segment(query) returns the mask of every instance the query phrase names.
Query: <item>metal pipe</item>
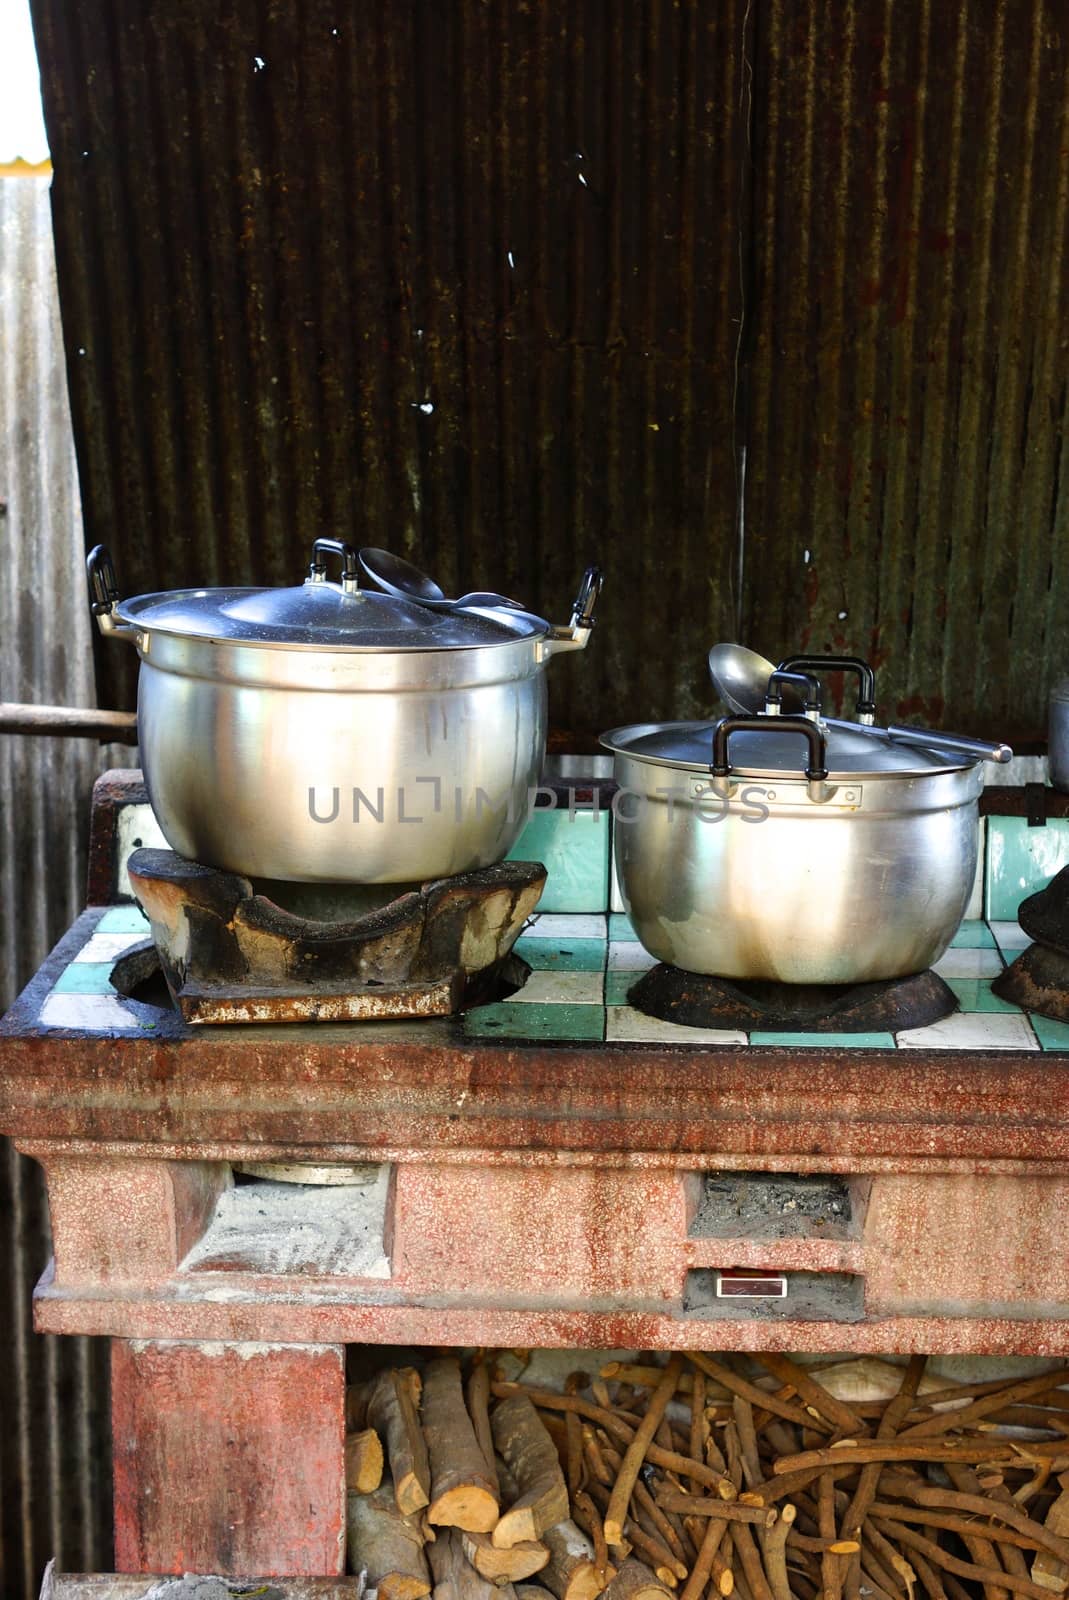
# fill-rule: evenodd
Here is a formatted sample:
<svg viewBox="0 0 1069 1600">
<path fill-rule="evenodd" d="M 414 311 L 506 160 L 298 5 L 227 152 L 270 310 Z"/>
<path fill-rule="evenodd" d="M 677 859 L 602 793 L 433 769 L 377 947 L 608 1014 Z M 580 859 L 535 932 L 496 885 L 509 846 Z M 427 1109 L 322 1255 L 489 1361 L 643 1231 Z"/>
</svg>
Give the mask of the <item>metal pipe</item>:
<svg viewBox="0 0 1069 1600">
<path fill-rule="evenodd" d="M 103 709 L 37 705 L 0 701 L 0 733 L 54 736 L 97 739 L 103 742 L 137 743 L 137 714 Z"/>
</svg>

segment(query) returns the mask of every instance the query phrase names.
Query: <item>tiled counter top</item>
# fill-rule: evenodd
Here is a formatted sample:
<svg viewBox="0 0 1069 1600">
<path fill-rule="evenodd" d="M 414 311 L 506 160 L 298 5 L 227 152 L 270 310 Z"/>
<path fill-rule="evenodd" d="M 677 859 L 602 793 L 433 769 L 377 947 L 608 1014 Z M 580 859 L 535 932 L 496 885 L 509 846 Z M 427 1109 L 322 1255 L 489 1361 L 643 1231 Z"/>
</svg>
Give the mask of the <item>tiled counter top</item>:
<svg viewBox="0 0 1069 1600">
<path fill-rule="evenodd" d="M 966 921 L 936 969 L 957 996 L 961 1010 L 938 1023 L 897 1033 L 815 1033 L 686 1027 L 649 1017 L 628 1005 L 628 990 L 655 961 L 641 946 L 626 915 L 548 913 L 534 917 L 515 948 L 532 970 L 526 984 L 509 999 L 475 1008 L 452 1023 L 419 1022 L 419 1029 L 437 1028 L 473 1040 L 538 1044 L 544 1042 L 740 1046 L 769 1048 L 983 1050 L 1069 1050 L 1069 1026 L 1027 1013 L 992 993 L 991 982 L 1029 941 L 1016 922 Z M 148 925 L 136 906 L 114 906 L 86 917 L 83 940 L 57 970 L 54 983 L 22 1023 L 36 1029 L 82 1030 L 91 1034 L 193 1036 L 205 1030 L 188 1028 L 172 1013 L 120 996 L 109 980 L 115 958 L 148 937 Z M 370 1023 L 353 1028 L 372 1042 L 384 1024 Z"/>
</svg>

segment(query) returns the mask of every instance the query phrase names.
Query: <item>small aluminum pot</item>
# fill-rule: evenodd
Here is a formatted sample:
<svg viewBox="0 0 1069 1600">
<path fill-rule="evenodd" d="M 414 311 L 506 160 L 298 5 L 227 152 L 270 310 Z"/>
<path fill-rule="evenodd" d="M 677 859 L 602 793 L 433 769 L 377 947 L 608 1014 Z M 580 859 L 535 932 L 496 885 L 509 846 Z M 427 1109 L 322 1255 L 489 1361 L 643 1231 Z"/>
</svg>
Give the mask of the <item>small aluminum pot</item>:
<svg viewBox="0 0 1069 1600">
<path fill-rule="evenodd" d="M 983 780 L 979 760 L 884 740 L 863 729 L 801 717 L 743 716 L 702 723 L 642 724 L 610 731 L 600 742 L 614 753 L 616 870 L 626 906 L 640 941 L 656 959 L 694 973 L 805 984 L 846 984 L 888 979 L 923 971 L 942 956 L 962 920 L 974 881 L 978 852 L 978 802 Z"/>
<path fill-rule="evenodd" d="M 189 859 L 258 879 L 372 884 L 413 883 L 495 864 L 506 856 L 526 822 L 530 793 L 538 783 L 546 737 L 545 665 L 554 654 L 586 645 L 601 579 L 595 568 L 585 576 L 569 626 L 559 627 L 507 605 L 441 609 L 359 587 L 356 551 L 335 541 L 318 540 L 306 583 L 290 589 L 215 589 L 149 594 L 120 602 L 108 553 L 98 546 L 89 559 L 93 609 L 102 632 L 134 642 L 140 657 L 138 735 L 146 786 L 162 832 L 174 851 Z M 327 581 L 326 555 L 342 557 L 341 583 Z"/>
</svg>

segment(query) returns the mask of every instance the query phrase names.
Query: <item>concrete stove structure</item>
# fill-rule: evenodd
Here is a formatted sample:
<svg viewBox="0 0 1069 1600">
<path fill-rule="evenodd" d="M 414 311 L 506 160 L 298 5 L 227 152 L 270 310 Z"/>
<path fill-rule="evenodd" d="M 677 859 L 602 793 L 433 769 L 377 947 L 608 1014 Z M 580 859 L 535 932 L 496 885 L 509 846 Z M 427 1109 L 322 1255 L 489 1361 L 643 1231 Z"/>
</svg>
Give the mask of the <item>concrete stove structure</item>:
<svg viewBox="0 0 1069 1600">
<path fill-rule="evenodd" d="M 107 994 L 99 969 L 142 933 L 132 906 L 90 907 L 0 1024 L 0 1127 L 46 1170 L 56 1253 L 35 1294 L 39 1330 L 108 1335 L 113 1341 L 116 1564 L 121 1571 L 338 1574 L 344 1563 L 344 1348 L 347 1343 L 1066 1354 L 1069 1350 L 1069 1259 L 1059 1243 L 1069 1197 L 1069 1054 L 1009 1007 L 1001 1048 L 954 1048 L 954 1040 L 735 1042 L 657 1023 L 655 1037 L 622 1020 L 627 983 L 610 980 L 641 965 L 637 947 L 610 964 L 626 930 L 603 917 L 601 969 L 587 918 L 571 937 L 550 917 L 534 989 L 584 995 L 561 1006 L 598 1015 L 546 1022 L 552 1003 L 512 1001 L 465 1018 L 406 1023 L 192 1028 L 174 1012 Z M 234 1180 L 234 1163 L 369 1163 L 365 1182 L 329 1188 Z M 743 1303 L 716 1296 L 716 1271 L 736 1267 L 785 1273 L 787 1298 Z M 959 948 L 970 971 L 991 963 L 996 937 L 976 922 Z"/>
</svg>

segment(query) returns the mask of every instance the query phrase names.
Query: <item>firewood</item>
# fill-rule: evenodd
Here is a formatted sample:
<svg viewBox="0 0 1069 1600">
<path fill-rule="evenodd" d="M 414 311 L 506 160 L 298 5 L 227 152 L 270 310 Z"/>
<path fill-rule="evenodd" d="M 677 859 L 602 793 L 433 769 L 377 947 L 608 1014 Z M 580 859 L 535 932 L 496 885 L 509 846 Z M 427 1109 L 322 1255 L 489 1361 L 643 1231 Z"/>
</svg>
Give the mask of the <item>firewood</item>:
<svg viewBox="0 0 1069 1600">
<path fill-rule="evenodd" d="M 1062 1594 L 1069 1585 L 1069 1562 L 1052 1555 L 1047 1551 L 1041 1551 L 1031 1565 L 1031 1579 L 1040 1586 Z M 1048 1510 L 1045 1522 L 1045 1530 L 1054 1535 L 1069 1535 L 1069 1489 L 1064 1489 Z"/>
<path fill-rule="evenodd" d="M 498 1403 L 490 1420 L 495 1445 L 511 1470 L 519 1491 L 519 1498 L 502 1515 L 493 1532 L 493 1543 L 505 1550 L 518 1541 L 539 1539 L 546 1529 L 566 1519 L 569 1514 L 569 1496 L 555 1448 L 535 1408 L 525 1395 L 517 1395 Z"/>
<path fill-rule="evenodd" d="M 466 1391 L 467 1405 L 473 1428 L 483 1454 L 487 1470 L 487 1477 L 500 1501 L 501 1495 L 497 1474 L 493 1435 L 489 1420 L 488 1407 L 490 1388 L 490 1374 L 485 1359 L 474 1366 L 468 1380 Z"/>
<path fill-rule="evenodd" d="M 698 1553 L 697 1560 L 680 1595 L 680 1600 L 700 1600 L 711 1578 L 717 1594 L 725 1599 L 734 1592 L 734 1575 L 730 1567 L 720 1555 L 720 1547 L 728 1531 L 728 1523 L 722 1519 L 708 1521 Z"/>
<path fill-rule="evenodd" d="M 352 1492 L 369 1493 L 379 1488 L 382 1480 L 384 1464 L 383 1449 L 377 1432 L 373 1429 L 366 1429 L 362 1432 L 347 1434 L 345 1440 L 345 1469 L 347 1489 Z"/>
<path fill-rule="evenodd" d="M 573 1517 L 582 1530 L 587 1534 L 593 1544 L 595 1569 L 599 1579 L 607 1583 L 607 1574 L 611 1565 L 600 1514 L 592 1499 L 586 1492 L 578 1490 L 573 1497 Z M 628 1543 L 623 1559 L 630 1555 L 632 1549 Z"/>
<path fill-rule="evenodd" d="M 747 1587 L 754 1600 L 773 1600 L 772 1590 L 767 1580 L 760 1555 L 750 1527 L 745 1524 L 736 1523 L 731 1525 L 730 1532 Z"/>
<path fill-rule="evenodd" d="M 682 1366 L 682 1358 L 674 1355 L 666 1368 L 664 1378 L 653 1393 L 646 1413 L 625 1452 L 604 1519 L 605 1538 L 610 1547 L 615 1546 L 620 1540 L 633 1487 L 666 1406 L 674 1394 Z"/>
<path fill-rule="evenodd" d="M 387 1479 L 375 1492 L 366 1495 L 351 1493 L 347 1496 L 347 1559 L 350 1570 L 357 1574 L 366 1570 L 368 1587 L 376 1589 L 382 1600 L 420 1600 L 432 1591 L 418 1515 L 404 1515 L 399 1509 L 392 1484 Z"/>
<path fill-rule="evenodd" d="M 526 1393 L 537 1408 L 565 1413 L 571 1411 L 600 1425 L 613 1437 L 626 1444 L 630 1443 L 636 1431 L 633 1425 L 577 1396 L 562 1395 L 535 1386 L 498 1382 L 492 1385 L 492 1392 L 502 1399 L 516 1393 Z M 646 1452 L 646 1458 L 653 1464 L 697 1478 L 700 1483 L 713 1487 L 730 1498 L 734 1496 L 734 1489 L 724 1475 L 675 1452 L 668 1452 L 651 1443 Z"/>
<path fill-rule="evenodd" d="M 820 1381 L 784 1355 L 771 1352 L 755 1352 L 753 1358 L 782 1381 L 791 1385 L 803 1401 L 840 1432 L 848 1435 L 867 1431 L 864 1423 L 847 1403 L 837 1398 L 821 1385 Z"/>
<path fill-rule="evenodd" d="M 671 1600 L 670 1592 L 662 1585 L 648 1568 L 634 1558 L 629 1558 L 623 1562 L 616 1576 L 604 1592 L 608 1600 Z"/>
<path fill-rule="evenodd" d="M 990 1461 L 1019 1462 L 1025 1457 L 1062 1454 L 1065 1445 L 1033 1441 L 1026 1444 L 1013 1440 L 995 1442 L 988 1439 L 950 1442 L 925 1438 L 912 1442 L 902 1434 L 893 1442 L 843 1440 L 830 1447 L 804 1451 L 792 1457 L 781 1458 L 773 1465 L 774 1476 L 781 1476 L 815 1468 L 836 1467 L 847 1460 L 855 1466 L 875 1461 L 974 1462 Z"/>
<path fill-rule="evenodd" d="M 463 1533 L 454 1526 L 447 1526 L 427 1551 L 435 1581 L 434 1600 L 515 1600 L 515 1592 L 509 1582 L 496 1586 L 481 1575 L 468 1560 L 463 1547 Z"/>
<path fill-rule="evenodd" d="M 367 1424 L 367 1407 L 371 1384 L 364 1382 L 346 1386 L 345 1403 L 345 1419 L 347 1432 L 357 1432 L 363 1430 Z"/>
<path fill-rule="evenodd" d="M 762 1528 L 770 1528 L 777 1522 L 777 1514 L 774 1508 L 765 1506 L 755 1507 L 738 1501 L 728 1502 L 718 1498 L 695 1496 L 668 1489 L 660 1489 L 657 1495 L 657 1502 L 663 1509 L 686 1515 L 722 1518 L 726 1520 L 750 1523 Z"/>
<path fill-rule="evenodd" d="M 992 1497 L 974 1494 L 913 1482 L 899 1474 L 888 1473 L 886 1479 L 888 1487 L 899 1497 L 908 1499 L 916 1506 L 983 1516 L 992 1523 L 988 1536 L 998 1539 L 1002 1531 L 993 1524 L 1005 1523 L 1008 1528 L 1017 1530 L 1033 1548 L 1048 1550 L 1058 1560 L 1069 1563 L 1069 1539 L 1058 1534 L 1049 1517 L 1045 1526 L 1028 1517 L 1011 1499 L 1007 1504 Z"/>
<path fill-rule="evenodd" d="M 764 1563 L 770 1586 L 775 1600 L 792 1600 L 790 1585 L 786 1564 L 786 1540 L 796 1516 L 796 1507 L 788 1502 L 767 1528 L 763 1542 Z"/>
<path fill-rule="evenodd" d="M 548 1563 L 549 1553 L 544 1544 L 534 1541 L 520 1541 L 504 1549 L 495 1546 L 489 1534 L 477 1532 L 462 1532 L 461 1540 L 465 1555 L 481 1576 L 498 1586 L 526 1578 L 540 1571 Z"/>
<path fill-rule="evenodd" d="M 712 1378 L 731 1393 L 740 1395 L 759 1407 L 773 1412 L 789 1421 L 805 1427 L 817 1420 L 820 1431 L 831 1433 L 831 1427 L 821 1419 L 813 1419 L 801 1408 L 767 1393 L 701 1352 L 687 1352 L 687 1359 L 707 1376 Z"/>
<path fill-rule="evenodd" d="M 923 1377 L 927 1357 L 915 1357 L 911 1359 L 902 1375 L 897 1393 L 889 1403 L 876 1430 L 877 1442 L 893 1439 L 910 1408 Z M 848 1537 L 857 1537 L 868 1513 L 868 1508 L 877 1494 L 884 1467 L 882 1462 L 866 1464 L 862 1470 L 853 1497 L 843 1518 L 843 1532 Z"/>
<path fill-rule="evenodd" d="M 654 1390 L 664 1377 L 664 1367 L 651 1364 L 647 1365 L 613 1361 L 603 1365 L 600 1370 L 600 1376 L 605 1379 L 614 1378 L 631 1385 Z M 678 1392 L 684 1394 L 692 1392 L 693 1375 L 683 1372 L 680 1377 Z M 714 1386 L 718 1394 L 726 1394 L 726 1391 Z"/>
<path fill-rule="evenodd" d="M 514 1586 L 515 1600 L 546 1600 L 551 1592 L 538 1583 L 518 1583 Z"/>
<path fill-rule="evenodd" d="M 902 1524 L 893 1524 L 894 1537 L 908 1549 L 915 1549 L 935 1564 L 959 1576 L 982 1582 L 990 1581 L 992 1575 L 989 1569 L 970 1563 L 958 1560 L 935 1543 Z M 1048 1600 L 1049 1592 L 1029 1580 L 1020 1578 L 1015 1574 L 1002 1572 L 997 1581 L 1005 1587 L 1020 1593 L 1033 1596 L 1035 1600 Z M 888 1531 L 888 1524 L 878 1529 L 886 1535 Z M 878 1519 L 871 1519 L 874 1526 L 878 1526 Z"/>
<path fill-rule="evenodd" d="M 459 1528 L 469 1532 L 489 1532 L 497 1523 L 499 1511 L 496 1489 L 489 1476 L 486 1461 L 465 1406 L 458 1361 L 452 1356 L 437 1358 L 426 1365 L 421 1412 L 431 1472 L 430 1501 L 427 1516 L 431 1524 Z"/>
<path fill-rule="evenodd" d="M 901 1521 L 954 1532 L 962 1536 L 981 1533 L 985 1543 L 989 1542 L 998 1545 L 1000 1554 L 1011 1549 L 1039 1551 L 1041 1547 L 1036 1537 L 996 1523 L 981 1523 L 971 1517 L 950 1511 L 920 1506 L 899 1504 L 878 1500 L 872 1503 L 871 1513 L 883 1521 Z M 998 1569 L 993 1558 L 977 1561 L 977 1565 L 990 1566 L 993 1571 Z M 1058 1564 L 1058 1557 L 1046 1551 L 1052 1562 Z"/>
<path fill-rule="evenodd" d="M 1024 1400 L 1069 1381 L 1069 1369 L 1062 1368 L 1057 1372 L 1021 1380 L 999 1390 L 976 1399 L 964 1408 L 943 1412 L 904 1431 L 901 1438 L 908 1439 L 930 1438 L 952 1428 L 959 1429 L 968 1427 L 992 1413 L 1019 1400 Z"/>
<path fill-rule="evenodd" d="M 557 1596 L 557 1600 L 595 1600 L 616 1574 L 616 1568 L 610 1565 L 604 1578 L 599 1577 L 595 1563 L 593 1545 L 572 1520 L 566 1519 L 546 1531 L 542 1539 L 550 1551 L 549 1562 L 543 1570 L 543 1582 Z"/>
<path fill-rule="evenodd" d="M 425 1442 L 418 1418 L 420 1379 L 412 1369 L 388 1370 L 379 1373 L 369 1388 L 366 1410 L 367 1420 L 384 1441 L 398 1509 L 406 1515 L 427 1507 L 430 1496 L 430 1472 Z"/>
</svg>

